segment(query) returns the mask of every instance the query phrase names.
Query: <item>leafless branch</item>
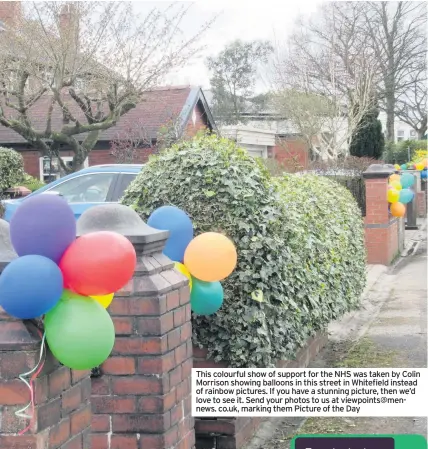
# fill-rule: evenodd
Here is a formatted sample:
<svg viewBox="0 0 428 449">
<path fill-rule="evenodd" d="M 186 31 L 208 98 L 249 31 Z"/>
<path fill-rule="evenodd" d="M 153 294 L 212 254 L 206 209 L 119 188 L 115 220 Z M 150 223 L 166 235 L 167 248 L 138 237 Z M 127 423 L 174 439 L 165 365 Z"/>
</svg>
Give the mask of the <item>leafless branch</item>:
<svg viewBox="0 0 428 449">
<path fill-rule="evenodd" d="M 44 141 L 66 144 L 74 153 L 73 170 L 79 169 L 98 139 L 101 131 L 115 125 L 120 118 L 141 101 L 147 91 L 159 85 L 170 71 L 182 66 L 201 50 L 198 42 L 200 37 L 212 23 L 202 24 L 200 31 L 189 37 L 185 37 L 181 29 L 188 8 L 176 3 L 162 9 L 154 9 L 143 17 L 136 14 L 131 2 L 47 2 L 26 2 L 25 14 L 18 23 L 1 32 L 0 49 L 0 124 L 14 130 L 46 155 L 50 147 Z M 41 107 L 46 109 L 41 113 L 47 117 L 45 129 L 39 129 L 40 124 L 31 118 L 30 110 Z M 52 118 L 59 110 L 63 113 L 62 125 Z"/>
</svg>

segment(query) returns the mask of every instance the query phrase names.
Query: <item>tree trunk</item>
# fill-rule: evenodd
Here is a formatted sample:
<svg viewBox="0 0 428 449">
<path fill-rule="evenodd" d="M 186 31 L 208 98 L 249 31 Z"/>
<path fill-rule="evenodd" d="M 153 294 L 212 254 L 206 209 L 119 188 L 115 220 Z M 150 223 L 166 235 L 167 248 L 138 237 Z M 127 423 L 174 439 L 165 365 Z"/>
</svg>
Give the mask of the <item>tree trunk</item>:
<svg viewBox="0 0 428 449">
<path fill-rule="evenodd" d="M 386 140 L 394 142 L 395 140 L 395 122 L 394 124 L 395 116 L 395 100 L 394 93 L 388 93 L 386 99 Z"/>
<path fill-rule="evenodd" d="M 427 117 L 425 114 L 425 116 L 421 123 L 419 128 L 417 129 L 416 130 L 418 136 L 418 140 L 422 140 L 424 137 L 427 131 Z"/>
</svg>

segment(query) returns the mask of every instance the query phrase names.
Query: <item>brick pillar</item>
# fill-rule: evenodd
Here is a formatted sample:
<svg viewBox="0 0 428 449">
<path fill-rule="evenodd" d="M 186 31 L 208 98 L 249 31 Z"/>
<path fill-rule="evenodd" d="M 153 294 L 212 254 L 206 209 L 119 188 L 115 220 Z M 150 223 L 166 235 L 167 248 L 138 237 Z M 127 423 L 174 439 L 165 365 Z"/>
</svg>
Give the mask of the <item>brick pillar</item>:
<svg viewBox="0 0 428 449">
<path fill-rule="evenodd" d="M 15 416 L 15 412 L 27 405 L 30 400 L 30 391 L 18 377 L 34 368 L 39 361 L 41 340 L 35 324 L 29 321 L 22 321 L 11 318 L 0 307 L 0 449 L 90 449 L 91 408 L 90 403 L 91 388 L 90 371 L 77 372 L 64 367 L 49 353 L 43 370 L 35 382 L 35 418 L 32 428 L 22 436 L 17 435 L 29 425 L 29 420 Z"/>
<path fill-rule="evenodd" d="M 362 174 L 365 180 L 366 194 L 365 238 L 367 253 L 367 264 L 375 264 L 390 265 L 393 260 L 399 253 L 399 219 L 393 217 L 389 214 L 387 196 L 388 178 L 394 171 L 393 167 L 387 165 L 373 164 Z"/>
<path fill-rule="evenodd" d="M 116 327 L 116 342 L 111 357 L 101 366 L 100 377 L 92 379 L 92 408 L 94 414 L 92 424 L 92 449 L 192 449 L 194 445 L 194 421 L 191 417 L 191 404 L 192 332 L 188 281 L 173 269 L 173 263 L 162 254 L 168 233 L 151 230 L 147 236 L 129 237 L 137 252 L 138 264 L 133 279 L 124 290 L 116 295 L 109 309 Z"/>
</svg>

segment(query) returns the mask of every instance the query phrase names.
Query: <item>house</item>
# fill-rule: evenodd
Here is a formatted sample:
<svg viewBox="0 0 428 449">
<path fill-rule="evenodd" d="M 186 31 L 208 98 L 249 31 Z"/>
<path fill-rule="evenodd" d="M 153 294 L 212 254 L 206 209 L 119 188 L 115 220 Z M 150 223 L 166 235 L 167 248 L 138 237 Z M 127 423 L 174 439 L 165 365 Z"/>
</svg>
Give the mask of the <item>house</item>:
<svg viewBox="0 0 428 449">
<path fill-rule="evenodd" d="M 310 149 L 306 140 L 297 132 L 290 122 L 284 117 L 279 116 L 272 108 L 255 108 L 251 102 L 247 102 L 247 106 L 245 111 L 241 113 L 244 124 L 224 126 L 222 126 L 220 130 L 223 135 L 231 137 L 240 145 L 248 150 L 250 154 L 265 158 L 271 158 L 275 160 L 285 167 L 307 169 L 310 158 Z M 205 94 L 209 104 L 212 105 L 213 97 L 211 90 L 206 90 Z"/>
<path fill-rule="evenodd" d="M 248 126 L 240 125 L 235 126 L 231 125 L 232 126 L 225 126 L 221 128 L 222 137 L 226 137 L 238 143 L 240 147 L 246 149 L 251 156 L 263 158 L 265 159 L 273 157 L 273 151 L 276 144 L 276 133 L 273 131 L 254 128 Z"/>
<path fill-rule="evenodd" d="M 100 131 L 95 146 L 82 165 L 87 166 L 123 162 L 141 163 L 146 161 L 149 155 L 158 150 L 160 141 L 167 142 L 188 135 L 192 135 L 202 128 L 215 132 L 216 126 L 203 92 L 200 87 L 184 86 L 170 86 L 147 89 L 135 107 L 128 110 L 119 118 L 114 126 Z M 70 122 L 70 117 L 85 125 L 88 119 L 81 105 L 84 100 L 75 94 L 83 90 L 83 84 L 87 87 L 85 101 L 90 101 L 89 110 L 106 117 L 110 112 L 107 102 L 99 102 L 91 98 L 97 98 L 97 91 L 91 96 L 91 77 L 83 71 L 76 76 L 73 92 L 65 86 L 59 94 L 61 101 L 52 101 L 53 94 L 49 87 L 55 78 L 55 69 L 36 57 L 33 71 L 26 80 L 25 88 L 38 94 L 29 95 L 27 115 L 32 129 L 45 134 L 49 122 L 49 131 L 39 144 L 49 148 L 51 144 L 49 134 L 60 130 Z M 60 165 L 57 157 L 47 156 L 47 149 L 41 154 L 35 140 L 31 143 L 31 136 L 27 139 L 10 128 L 0 124 L 0 146 L 12 148 L 23 154 L 25 172 L 46 182 L 60 176 Z M 23 14 L 22 2 L 18 1 L 5 2 L 0 0 L 0 34 L 14 28 L 19 29 Z M 0 100 L 1 112 L 8 119 L 17 117 L 16 96 L 10 94 L 14 89 L 11 84 L 17 80 L 13 64 L 4 69 L 3 83 L 9 91 Z M 68 33 L 78 39 L 78 28 L 73 17 L 73 5 L 71 1 L 62 6 L 59 18 L 59 34 L 52 33 L 53 39 Z M 75 154 L 65 141 L 59 145 L 59 154 L 66 165 L 70 165 Z M 112 71 L 97 61 L 86 61 L 86 71 L 95 68 L 98 75 L 108 74 Z M 10 47 L 3 44 L 0 48 L 8 61 L 20 60 Z M 124 160 L 117 150 L 123 150 L 129 142 L 132 147 L 132 160 Z M 81 143 L 87 136 L 87 132 L 73 136 Z M 73 46 L 74 40 L 63 41 Z M 80 56 L 77 50 L 77 61 Z"/>
<path fill-rule="evenodd" d="M 394 123 L 395 136 L 394 137 L 394 142 L 397 142 L 409 140 L 417 140 L 418 136 L 416 130 L 412 128 L 409 124 L 404 122 L 397 118 L 395 118 Z M 381 111 L 379 115 L 379 119 L 382 124 L 382 129 L 386 137 L 386 128 L 387 118 L 385 112 Z"/>
<path fill-rule="evenodd" d="M 177 86 L 173 87 L 160 87 L 146 92 L 141 103 L 120 118 L 116 125 L 101 132 L 98 141 L 85 162 L 85 166 L 114 163 L 120 162 L 111 150 L 111 141 L 126 137 L 130 126 L 140 125 L 144 133 L 144 141 L 136 152 L 135 163 L 143 163 L 155 150 L 158 137 L 164 127 L 173 125 L 176 136 L 193 135 L 201 129 L 216 131 L 215 123 L 201 88 L 188 86 Z M 9 128 L 0 125 L 0 146 L 12 148 L 21 153 L 24 160 L 24 168 L 27 173 L 42 180 L 47 181 L 60 177 L 58 163 L 42 156 L 38 150 L 30 145 L 24 138 Z M 36 129 L 42 130 L 45 125 L 49 96 L 46 95 L 33 105 L 29 112 L 29 116 Z M 60 109 L 55 108 L 52 118 L 52 126 L 61 128 L 63 117 Z M 61 157 L 65 163 L 70 163 L 74 153 L 65 147 L 60 152 Z M 82 113 L 76 104 L 73 112 L 78 115 Z M 74 102 L 69 102 L 71 108 Z"/>
</svg>

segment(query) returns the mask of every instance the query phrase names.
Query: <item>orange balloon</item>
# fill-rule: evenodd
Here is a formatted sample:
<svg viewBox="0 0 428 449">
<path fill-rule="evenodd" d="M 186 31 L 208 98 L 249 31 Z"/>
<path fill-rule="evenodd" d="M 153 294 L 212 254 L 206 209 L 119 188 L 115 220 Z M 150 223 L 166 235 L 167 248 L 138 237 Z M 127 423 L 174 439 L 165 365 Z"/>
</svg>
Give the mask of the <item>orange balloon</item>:
<svg viewBox="0 0 428 449">
<path fill-rule="evenodd" d="M 401 182 L 400 181 L 400 175 L 396 174 L 392 174 L 389 179 L 389 183 L 391 183 L 395 181 Z"/>
<path fill-rule="evenodd" d="M 404 216 L 406 212 L 406 208 L 405 205 L 399 202 L 395 202 L 397 203 L 392 203 L 390 209 L 391 215 L 395 217 L 402 217 Z"/>
<path fill-rule="evenodd" d="M 186 249 L 184 256 L 184 264 L 194 278 L 207 282 L 214 282 L 222 280 L 229 276 L 235 268 L 237 263 L 237 254 L 235 246 L 231 240 L 221 234 L 212 232 L 208 232 L 200 235 L 192 240 Z"/>
</svg>

